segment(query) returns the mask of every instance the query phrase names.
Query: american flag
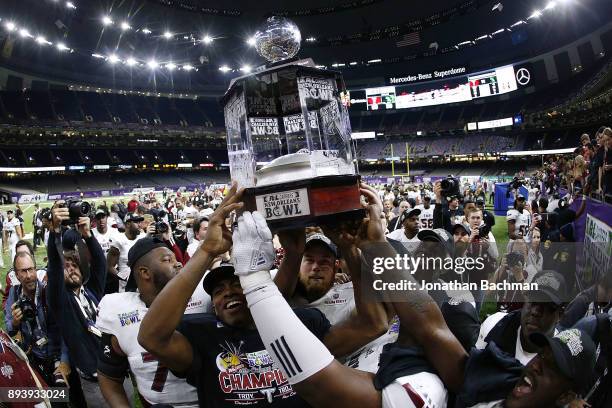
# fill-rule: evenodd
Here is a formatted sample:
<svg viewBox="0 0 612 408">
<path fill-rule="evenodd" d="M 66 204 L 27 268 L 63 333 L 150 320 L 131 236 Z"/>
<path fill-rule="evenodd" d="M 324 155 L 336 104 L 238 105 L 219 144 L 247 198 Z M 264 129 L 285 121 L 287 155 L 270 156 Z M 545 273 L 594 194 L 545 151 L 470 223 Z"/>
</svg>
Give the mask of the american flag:
<svg viewBox="0 0 612 408">
<path fill-rule="evenodd" d="M 396 42 L 396 46 L 399 47 L 403 47 L 407 46 L 416 45 L 420 43 L 421 41 L 420 36 L 420 32 L 416 31 L 411 33 L 403 35 L 400 40 Z"/>
</svg>

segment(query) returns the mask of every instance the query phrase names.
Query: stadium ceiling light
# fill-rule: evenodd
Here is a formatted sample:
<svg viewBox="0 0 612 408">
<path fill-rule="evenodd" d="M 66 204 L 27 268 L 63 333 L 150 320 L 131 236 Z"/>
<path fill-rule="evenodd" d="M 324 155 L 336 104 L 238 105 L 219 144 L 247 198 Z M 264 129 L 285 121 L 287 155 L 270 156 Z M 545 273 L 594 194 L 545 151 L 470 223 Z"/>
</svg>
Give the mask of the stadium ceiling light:
<svg viewBox="0 0 612 408">
<path fill-rule="evenodd" d="M 353 61 L 354 62 L 350 62 L 349 65 L 352 66 L 357 65 L 357 62 Z"/>
<path fill-rule="evenodd" d="M 51 45 L 51 42 L 47 41 L 45 37 L 40 35 L 38 36 L 37 36 L 35 40 L 38 44 L 43 45 Z"/>
<path fill-rule="evenodd" d="M 373 59 L 366 62 L 370 63 L 379 63 L 383 60 L 379 59 Z"/>
<path fill-rule="evenodd" d="M 206 43 L 204 44 L 209 44 L 213 42 L 213 38 L 208 35 L 207 35 L 203 37 L 202 42 Z"/>
<path fill-rule="evenodd" d="M 256 44 L 256 40 L 254 36 L 253 36 L 249 38 L 248 38 L 246 42 L 249 46 L 255 46 Z"/>
<path fill-rule="evenodd" d="M 117 55 L 113 54 L 112 54 L 108 56 L 108 61 L 110 64 L 114 64 L 120 61 L 119 57 Z"/>
<path fill-rule="evenodd" d="M 104 26 L 108 26 L 113 24 L 113 20 L 108 16 L 103 16 L 102 19 L 102 23 Z"/>
<path fill-rule="evenodd" d="M 527 22 L 523 20 L 519 20 L 521 21 L 518 21 L 511 25 L 510 28 L 514 28 L 515 27 L 526 23 Z"/>
<path fill-rule="evenodd" d="M 316 38 L 311 36 L 311 37 L 306 38 L 306 41 L 309 42 L 316 42 Z"/>
<path fill-rule="evenodd" d="M 491 35 L 497 35 L 502 33 L 505 32 L 505 29 L 501 28 L 503 29 L 500 29 L 492 33 Z"/>
<path fill-rule="evenodd" d="M 222 65 L 224 66 L 219 67 L 219 71 L 223 72 L 227 72 L 231 71 L 231 68 L 226 65 Z"/>
<path fill-rule="evenodd" d="M 183 65 L 182 69 L 186 71 L 190 71 L 194 69 L 195 68 L 191 65 L 187 64 L 188 65 Z"/>
<path fill-rule="evenodd" d="M 147 66 L 151 69 L 153 70 L 157 68 L 158 68 L 159 65 L 156 60 L 152 59 L 147 62 Z"/>
<path fill-rule="evenodd" d="M 250 65 L 245 65 L 241 67 L 240 70 L 241 71 L 245 73 L 250 73 L 252 69 Z"/>
<path fill-rule="evenodd" d="M 167 31 L 165 32 L 164 32 L 163 36 L 168 40 L 172 39 L 173 35 L 171 32 Z"/>
<path fill-rule="evenodd" d="M 5 24 L 5 28 L 10 32 L 15 31 L 17 27 L 16 26 L 14 22 L 10 21 Z"/>
<path fill-rule="evenodd" d="M 58 43 L 57 45 L 56 43 L 56 48 L 60 51 L 73 51 L 63 43 Z"/>
<path fill-rule="evenodd" d="M 153 32 L 149 29 L 145 27 L 144 29 L 143 27 L 142 31 L 141 29 L 142 33 L 147 34 L 147 35 L 152 33 Z"/>
<path fill-rule="evenodd" d="M 557 7 L 557 2 L 555 1 L 550 1 L 546 6 L 544 9 L 545 10 L 549 10 L 553 9 Z"/>
<path fill-rule="evenodd" d="M 528 20 L 541 17 L 542 13 L 540 10 L 537 10 L 533 12 L 527 19 Z"/>
<path fill-rule="evenodd" d="M 93 52 L 92 57 L 99 59 L 104 59 L 105 57 L 103 55 L 95 53 L 94 54 Z"/>
<path fill-rule="evenodd" d="M 33 37 L 27 29 L 23 28 L 21 30 L 20 28 L 19 35 L 23 38 L 29 38 Z"/>
<path fill-rule="evenodd" d="M 137 64 L 137 62 L 134 58 L 130 57 L 125 62 L 126 65 L 131 67 Z"/>
<path fill-rule="evenodd" d="M 131 29 L 131 28 L 130 24 L 126 21 L 122 21 L 120 26 L 121 30 L 126 31 Z"/>
<path fill-rule="evenodd" d="M 177 65 L 171 62 L 165 65 L 165 68 L 169 70 L 170 71 L 172 71 L 176 69 L 177 67 Z"/>
<path fill-rule="evenodd" d="M 69 1 L 66 2 L 66 7 L 70 9 L 75 9 L 77 8 L 75 4 L 73 2 Z"/>
</svg>

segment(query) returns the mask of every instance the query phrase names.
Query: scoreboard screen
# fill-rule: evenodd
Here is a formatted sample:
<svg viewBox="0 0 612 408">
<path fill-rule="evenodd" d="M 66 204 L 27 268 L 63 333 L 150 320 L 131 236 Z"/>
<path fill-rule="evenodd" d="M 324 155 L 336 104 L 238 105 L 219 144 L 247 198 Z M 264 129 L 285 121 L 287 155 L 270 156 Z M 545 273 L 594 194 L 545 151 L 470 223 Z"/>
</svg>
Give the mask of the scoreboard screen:
<svg viewBox="0 0 612 408">
<path fill-rule="evenodd" d="M 477 98 L 491 96 L 505 93 L 513 91 L 517 89 L 517 85 L 515 77 L 514 68 L 511 66 L 507 66 L 468 77 L 468 81 L 472 98 Z"/>
<path fill-rule="evenodd" d="M 519 88 L 514 67 L 510 65 L 465 76 L 460 76 L 438 80 L 395 86 L 387 86 L 372 88 L 352 90 L 348 93 L 342 95 L 342 102 L 353 110 L 366 110 L 370 111 L 379 110 L 414 108 L 461 102 L 512 92 Z"/>
<path fill-rule="evenodd" d="M 375 110 L 394 109 L 395 107 L 396 98 L 395 87 L 393 86 L 384 87 L 372 88 L 366 89 L 367 110 Z"/>
</svg>

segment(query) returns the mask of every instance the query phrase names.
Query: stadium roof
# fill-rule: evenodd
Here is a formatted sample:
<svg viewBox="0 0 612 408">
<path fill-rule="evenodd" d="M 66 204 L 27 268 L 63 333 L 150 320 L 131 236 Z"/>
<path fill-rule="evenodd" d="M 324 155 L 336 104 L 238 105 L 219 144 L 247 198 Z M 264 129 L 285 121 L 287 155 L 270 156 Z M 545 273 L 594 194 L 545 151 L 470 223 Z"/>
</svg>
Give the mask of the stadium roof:
<svg viewBox="0 0 612 408">
<path fill-rule="evenodd" d="M 22 72 L 84 84 L 103 81 L 110 87 L 133 87 L 141 89 L 208 89 L 215 93 L 226 87 L 229 79 L 265 62 L 248 42 L 267 15 L 285 15 L 298 23 L 304 39 L 300 56 L 311 57 L 320 65 L 340 69 L 351 80 L 382 75 L 382 72 L 406 72 L 406 67 L 431 66 L 450 66 L 454 64 L 478 64 L 477 51 L 489 62 L 492 53 L 507 61 L 567 43 L 606 23 L 612 11 L 611 1 L 603 0 L 440 0 L 433 2 L 407 2 L 403 0 L 317 0 L 288 2 L 276 0 L 241 1 L 161 0 L 4 0 L 0 16 L 0 65 Z"/>
</svg>

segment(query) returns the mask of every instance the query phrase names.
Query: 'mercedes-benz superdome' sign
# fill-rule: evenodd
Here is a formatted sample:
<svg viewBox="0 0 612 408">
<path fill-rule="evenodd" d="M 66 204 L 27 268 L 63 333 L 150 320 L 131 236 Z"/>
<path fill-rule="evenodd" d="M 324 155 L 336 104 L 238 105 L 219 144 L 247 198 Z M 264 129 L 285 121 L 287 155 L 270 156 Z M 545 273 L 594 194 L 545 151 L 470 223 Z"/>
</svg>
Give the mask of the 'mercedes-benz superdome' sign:
<svg viewBox="0 0 612 408">
<path fill-rule="evenodd" d="M 466 66 L 461 66 L 459 67 L 454 67 L 447 69 L 439 70 L 435 70 L 431 72 L 426 72 L 411 74 L 405 76 L 399 77 L 387 77 L 387 84 L 402 84 L 441 79 L 448 77 L 465 74 L 468 72 Z"/>
</svg>

